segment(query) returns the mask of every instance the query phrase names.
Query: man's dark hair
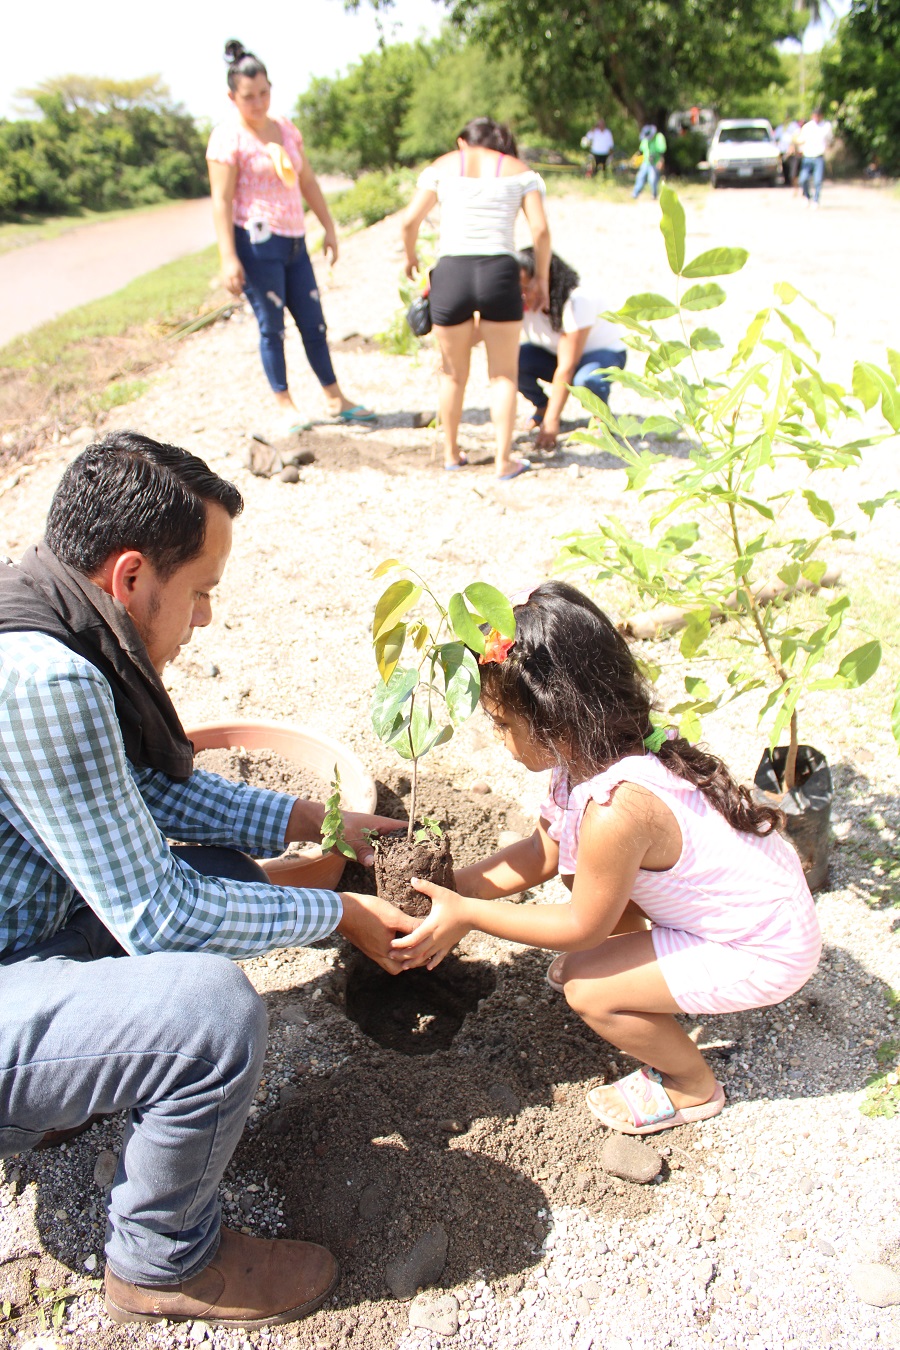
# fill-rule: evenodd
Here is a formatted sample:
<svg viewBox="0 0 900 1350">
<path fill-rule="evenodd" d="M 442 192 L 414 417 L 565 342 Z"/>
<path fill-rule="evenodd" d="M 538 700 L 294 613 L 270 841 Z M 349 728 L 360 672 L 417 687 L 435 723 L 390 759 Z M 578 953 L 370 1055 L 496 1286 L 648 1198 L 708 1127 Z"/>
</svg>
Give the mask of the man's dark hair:
<svg viewBox="0 0 900 1350">
<path fill-rule="evenodd" d="M 235 486 L 214 473 L 202 459 L 180 448 L 158 442 L 135 431 L 110 432 L 101 442 L 90 446 L 68 466 L 55 492 L 48 515 L 45 536 L 46 545 L 63 562 L 91 577 L 111 555 L 132 549 L 143 553 L 163 580 L 203 551 L 206 529 L 206 503 L 218 502 L 233 519 L 243 510 L 243 499 Z"/>
</svg>

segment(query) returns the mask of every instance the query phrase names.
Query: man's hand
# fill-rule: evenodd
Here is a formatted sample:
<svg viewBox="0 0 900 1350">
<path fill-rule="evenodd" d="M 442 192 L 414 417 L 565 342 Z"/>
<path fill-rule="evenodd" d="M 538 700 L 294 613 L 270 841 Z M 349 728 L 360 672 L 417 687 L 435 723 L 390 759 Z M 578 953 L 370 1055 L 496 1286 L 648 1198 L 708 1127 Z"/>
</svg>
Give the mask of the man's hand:
<svg viewBox="0 0 900 1350">
<path fill-rule="evenodd" d="M 371 867 L 374 862 L 374 852 L 363 832 L 367 830 L 385 834 L 407 829 L 407 821 L 362 813 L 342 812 L 346 842 L 354 849 L 358 861 L 364 866 Z M 294 803 L 285 834 L 285 845 L 298 841 L 313 841 L 321 838 L 325 808 L 324 804 L 298 798 Z"/>
<path fill-rule="evenodd" d="M 396 939 L 392 944 L 393 953 L 406 969 L 425 964 L 428 970 L 434 969 L 473 926 L 465 911 L 470 901 L 455 892 L 427 881 L 412 878 L 411 883 L 414 888 L 432 898 L 432 910 L 425 919 L 413 921 L 419 925 L 411 935 Z"/>
<path fill-rule="evenodd" d="M 416 928 L 420 920 L 402 912 L 389 903 L 374 896 L 343 892 L 341 896 L 343 914 L 337 930 L 355 946 L 392 975 L 400 974 L 408 963 L 401 955 L 392 952 L 391 944 L 398 934 L 408 934 Z"/>
<path fill-rule="evenodd" d="M 355 850 L 358 863 L 369 868 L 374 864 L 374 850 L 362 831 L 376 831 L 381 835 L 407 830 L 408 821 L 360 813 L 342 812 L 346 842 Z"/>
</svg>

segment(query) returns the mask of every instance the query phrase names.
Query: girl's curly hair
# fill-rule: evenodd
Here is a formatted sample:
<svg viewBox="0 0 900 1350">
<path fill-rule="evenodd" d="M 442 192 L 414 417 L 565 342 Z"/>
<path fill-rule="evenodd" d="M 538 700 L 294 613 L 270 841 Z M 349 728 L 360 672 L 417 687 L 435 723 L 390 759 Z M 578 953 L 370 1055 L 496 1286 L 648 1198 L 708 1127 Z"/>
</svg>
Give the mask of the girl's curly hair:
<svg viewBox="0 0 900 1350">
<path fill-rule="evenodd" d="M 551 326 L 555 332 L 562 332 L 562 311 L 572 291 L 580 283 L 580 274 L 556 254 L 552 252 L 549 275 L 549 315 Z M 516 256 L 520 268 L 530 277 L 535 276 L 535 265 L 534 250 L 531 245 L 519 251 Z"/>
<path fill-rule="evenodd" d="M 514 643 L 504 661 L 480 666 L 482 696 L 498 708 L 522 717 L 536 742 L 551 751 L 561 763 L 591 778 L 626 756 L 647 754 L 644 739 L 651 735 L 652 688 L 640 670 L 630 649 L 607 615 L 575 588 L 563 582 L 546 582 L 536 588 L 525 603 L 515 606 L 516 631 Z M 663 741 L 657 757 L 673 774 L 695 785 L 735 830 L 765 836 L 780 827 L 783 817 L 776 809 L 757 803 L 717 757 L 681 737 Z"/>
</svg>

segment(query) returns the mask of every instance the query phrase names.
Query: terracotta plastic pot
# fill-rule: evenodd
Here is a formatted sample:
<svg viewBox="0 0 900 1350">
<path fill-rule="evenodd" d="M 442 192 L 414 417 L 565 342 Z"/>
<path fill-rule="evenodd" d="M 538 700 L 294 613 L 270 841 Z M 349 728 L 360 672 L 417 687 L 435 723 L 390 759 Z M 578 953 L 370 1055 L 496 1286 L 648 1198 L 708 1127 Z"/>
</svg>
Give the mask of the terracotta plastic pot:
<svg viewBox="0 0 900 1350">
<path fill-rule="evenodd" d="M 248 721 L 204 724 L 186 731 L 196 750 L 244 748 L 248 750 L 269 749 L 313 771 L 327 783 L 331 783 L 335 764 L 339 769 L 343 804 L 347 809 L 371 814 L 375 810 L 377 794 L 375 782 L 355 753 L 337 741 L 311 728 L 286 724 Z M 279 885 L 333 889 L 339 881 L 345 864 L 345 858 L 337 853 L 324 853 L 320 850 L 262 861 L 262 865 L 272 882 Z"/>
</svg>

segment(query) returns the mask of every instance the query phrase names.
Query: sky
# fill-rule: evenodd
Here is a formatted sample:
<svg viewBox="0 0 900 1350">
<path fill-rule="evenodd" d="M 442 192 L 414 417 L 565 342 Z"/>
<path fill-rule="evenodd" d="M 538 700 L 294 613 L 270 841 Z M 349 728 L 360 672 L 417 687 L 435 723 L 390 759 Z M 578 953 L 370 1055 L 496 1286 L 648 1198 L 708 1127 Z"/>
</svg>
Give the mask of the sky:
<svg viewBox="0 0 900 1350">
<path fill-rule="evenodd" d="M 288 113 L 312 76 L 333 76 L 378 44 L 379 34 L 374 12 L 364 0 L 357 15 L 346 14 L 341 0 L 277 0 L 250 6 L 227 0 L 139 0 L 129 4 L 119 0 L 89 0 L 84 4 L 72 4 L 71 0 L 28 0 L 21 4 L 6 4 L 3 25 L 4 60 L 0 66 L 0 118 L 27 114 L 29 109 L 15 93 L 65 73 L 125 79 L 159 73 L 173 94 L 194 116 L 218 120 L 226 107 L 226 67 L 222 54 L 226 39 L 236 37 L 266 64 L 273 87 L 273 110 Z M 433 0 L 398 0 L 382 20 L 387 41 L 436 35 L 445 9 Z"/>
<path fill-rule="evenodd" d="M 197 117 L 218 120 L 226 109 L 226 69 L 222 54 L 225 40 L 236 36 L 266 64 L 273 87 L 273 111 L 289 113 L 312 76 L 335 76 L 379 43 L 379 31 L 375 14 L 365 0 L 356 14 L 346 14 L 341 0 L 277 0 L 250 8 L 231 0 L 142 0 L 128 5 L 121 0 L 91 0 L 76 6 L 69 0 L 29 0 L 7 4 L 3 27 L 5 58 L 0 67 L 0 117 L 30 115 L 30 106 L 16 97 L 17 91 L 66 73 L 124 79 L 159 73 L 175 98 Z M 397 0 L 382 21 L 386 41 L 436 35 L 446 10 L 439 0 Z M 807 34 L 806 50 L 817 49 L 828 31 L 819 28 Z M 846 13 L 850 0 L 832 0 L 835 15 Z"/>
</svg>

